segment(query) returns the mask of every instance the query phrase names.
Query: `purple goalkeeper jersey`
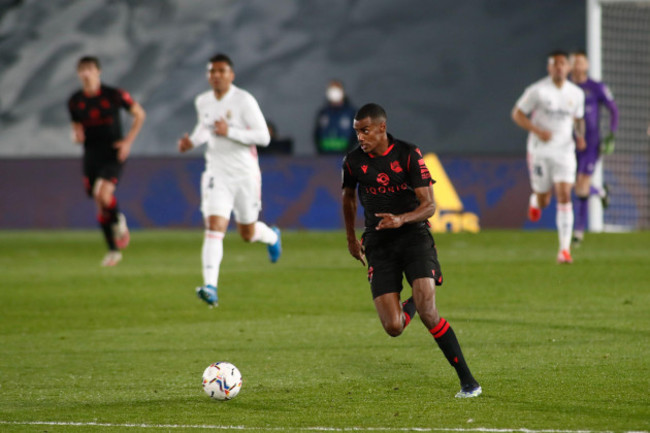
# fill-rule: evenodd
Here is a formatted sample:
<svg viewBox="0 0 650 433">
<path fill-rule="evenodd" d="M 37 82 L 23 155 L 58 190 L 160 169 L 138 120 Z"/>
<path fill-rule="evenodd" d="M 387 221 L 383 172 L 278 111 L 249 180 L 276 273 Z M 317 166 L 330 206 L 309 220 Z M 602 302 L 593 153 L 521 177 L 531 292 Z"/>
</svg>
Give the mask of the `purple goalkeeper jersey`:
<svg viewBox="0 0 650 433">
<path fill-rule="evenodd" d="M 618 110 L 612 94 L 604 83 L 589 79 L 582 83 L 575 83 L 585 92 L 585 104 L 584 117 L 586 130 L 585 135 L 587 146 L 587 151 L 599 152 L 600 142 L 600 104 L 603 104 L 609 112 L 610 116 L 610 132 L 616 132 L 618 125 Z"/>
</svg>

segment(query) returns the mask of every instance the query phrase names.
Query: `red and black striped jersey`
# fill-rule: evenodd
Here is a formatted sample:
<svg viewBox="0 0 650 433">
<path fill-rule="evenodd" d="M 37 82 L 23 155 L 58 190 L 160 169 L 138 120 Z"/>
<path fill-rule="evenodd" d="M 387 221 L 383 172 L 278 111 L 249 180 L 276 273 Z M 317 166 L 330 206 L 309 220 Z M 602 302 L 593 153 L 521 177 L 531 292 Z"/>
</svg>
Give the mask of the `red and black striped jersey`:
<svg viewBox="0 0 650 433">
<path fill-rule="evenodd" d="M 364 209 L 366 229 L 374 228 L 381 219 L 374 214 L 383 213 L 402 214 L 416 209 L 420 204 L 413 189 L 429 186 L 435 183 L 426 166 L 421 151 L 414 145 L 394 138 L 388 133 L 389 146 L 382 156 L 374 156 L 367 154 L 359 147 L 349 152 L 344 159 L 342 169 L 342 188 L 357 188 L 360 202 Z"/>
</svg>

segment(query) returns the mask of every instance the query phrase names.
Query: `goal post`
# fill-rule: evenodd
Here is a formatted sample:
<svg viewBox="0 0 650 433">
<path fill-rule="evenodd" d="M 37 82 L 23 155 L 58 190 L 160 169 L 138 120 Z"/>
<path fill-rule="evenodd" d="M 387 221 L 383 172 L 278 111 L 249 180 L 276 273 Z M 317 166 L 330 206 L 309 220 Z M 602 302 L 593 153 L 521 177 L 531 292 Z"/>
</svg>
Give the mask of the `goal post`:
<svg viewBox="0 0 650 433">
<path fill-rule="evenodd" d="M 650 0 L 586 0 L 587 38 L 587 52 L 590 62 L 590 74 L 594 79 L 604 81 L 612 91 L 619 109 L 619 128 L 616 135 L 616 148 L 614 154 L 601 158 L 594 174 L 592 184 L 600 189 L 606 183 L 610 188 L 610 208 L 603 210 L 600 199 L 592 196 L 589 202 L 589 228 L 592 232 L 650 229 L 650 147 L 647 133 L 650 120 Z"/>
</svg>

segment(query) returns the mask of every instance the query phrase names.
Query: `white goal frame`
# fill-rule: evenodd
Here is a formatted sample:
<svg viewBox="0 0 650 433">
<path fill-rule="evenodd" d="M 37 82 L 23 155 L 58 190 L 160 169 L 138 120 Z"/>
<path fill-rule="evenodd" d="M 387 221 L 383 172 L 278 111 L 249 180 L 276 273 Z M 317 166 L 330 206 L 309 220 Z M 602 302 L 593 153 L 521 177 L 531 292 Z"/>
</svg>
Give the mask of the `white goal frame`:
<svg viewBox="0 0 650 433">
<path fill-rule="evenodd" d="M 587 53 L 590 65 L 590 76 L 598 81 L 602 80 L 603 65 L 602 60 L 602 5 L 607 4 L 615 4 L 646 3 L 650 5 L 650 0 L 586 0 L 586 25 Z M 622 231 L 630 228 L 613 226 L 604 224 L 604 214 L 602 204 L 599 197 L 591 196 L 589 200 L 589 219 L 588 223 L 589 231 L 593 232 L 614 231 Z M 602 157 L 598 162 L 592 178 L 592 184 L 598 188 L 602 188 L 604 182 Z"/>
</svg>

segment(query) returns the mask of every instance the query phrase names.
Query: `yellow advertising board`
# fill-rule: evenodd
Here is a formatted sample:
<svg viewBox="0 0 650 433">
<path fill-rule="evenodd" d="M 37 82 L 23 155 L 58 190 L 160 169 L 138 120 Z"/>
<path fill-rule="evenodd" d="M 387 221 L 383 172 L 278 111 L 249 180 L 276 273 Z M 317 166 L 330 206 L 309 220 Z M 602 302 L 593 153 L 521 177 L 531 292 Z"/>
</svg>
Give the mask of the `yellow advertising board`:
<svg viewBox="0 0 650 433">
<path fill-rule="evenodd" d="M 454 187 L 436 154 L 429 153 L 424 156 L 425 162 L 429 171 L 436 182 L 434 186 L 434 195 L 436 203 L 436 212 L 429 220 L 432 232 L 458 232 L 465 231 L 476 233 L 480 231 L 479 220 L 477 215 L 473 213 L 464 211 L 463 205 Z"/>
</svg>

